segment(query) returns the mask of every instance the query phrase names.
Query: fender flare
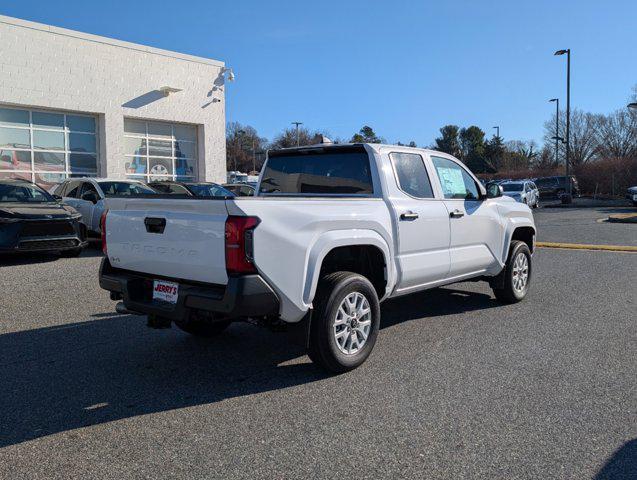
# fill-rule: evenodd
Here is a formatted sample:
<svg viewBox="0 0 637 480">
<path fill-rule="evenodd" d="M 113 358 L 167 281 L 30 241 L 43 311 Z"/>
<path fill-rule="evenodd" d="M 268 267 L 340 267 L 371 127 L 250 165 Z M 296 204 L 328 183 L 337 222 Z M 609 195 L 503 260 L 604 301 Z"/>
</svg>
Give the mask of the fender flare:
<svg viewBox="0 0 637 480">
<path fill-rule="evenodd" d="M 323 261 L 330 251 L 336 248 L 346 246 L 360 246 L 367 245 L 376 247 L 382 252 L 385 262 L 387 279 L 384 298 L 391 292 L 396 279 L 396 273 L 392 259 L 392 253 L 390 247 L 380 234 L 372 230 L 360 229 L 334 230 L 323 233 L 315 240 L 309 251 L 306 263 L 306 272 L 304 277 L 303 300 L 305 304 L 309 306 L 313 300 L 317 287 Z"/>
<path fill-rule="evenodd" d="M 503 248 L 500 260 L 503 266 L 505 264 L 508 257 L 510 246 L 514 231 L 520 228 L 524 227 L 528 227 L 532 229 L 534 238 L 535 239 L 537 232 L 536 228 L 533 222 L 529 219 L 525 217 L 508 217 L 507 227 L 505 232 L 505 236 L 503 244 Z M 534 251 L 534 247 L 532 250 Z"/>
</svg>

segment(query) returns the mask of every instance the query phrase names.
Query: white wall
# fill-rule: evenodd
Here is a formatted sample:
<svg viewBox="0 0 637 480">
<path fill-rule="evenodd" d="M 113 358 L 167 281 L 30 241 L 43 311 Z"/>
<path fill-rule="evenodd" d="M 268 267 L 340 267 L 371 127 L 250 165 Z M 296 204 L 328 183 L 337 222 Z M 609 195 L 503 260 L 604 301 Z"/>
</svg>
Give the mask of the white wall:
<svg viewBox="0 0 637 480">
<path fill-rule="evenodd" d="M 124 157 L 123 118 L 130 117 L 195 124 L 199 125 L 199 164 L 200 180 L 225 182 L 225 101 L 221 74 L 224 64 L 218 61 L 176 53 L 3 16 L 0 16 L 0 104 L 57 109 L 98 114 L 100 125 L 98 129 L 100 170 L 100 176 L 124 177 Z M 163 86 L 184 89 L 165 98 L 153 91 Z"/>
</svg>

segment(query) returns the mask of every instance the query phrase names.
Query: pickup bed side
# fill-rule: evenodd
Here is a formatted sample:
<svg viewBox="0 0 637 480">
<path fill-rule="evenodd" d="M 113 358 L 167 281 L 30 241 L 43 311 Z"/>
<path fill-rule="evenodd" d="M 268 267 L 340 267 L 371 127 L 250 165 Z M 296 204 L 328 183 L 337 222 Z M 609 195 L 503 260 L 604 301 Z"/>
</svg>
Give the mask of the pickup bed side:
<svg viewBox="0 0 637 480">
<path fill-rule="evenodd" d="M 262 197 L 246 197 L 235 201 L 229 200 L 227 204 L 229 214 L 254 216 L 265 219 L 254 231 L 254 263 L 259 272 L 279 295 L 281 304 L 280 316 L 286 322 L 297 322 L 303 317 L 312 304 L 324 258 L 334 249 L 350 245 L 368 245 L 379 249 L 383 255 L 386 272 L 381 272 L 385 278 L 385 290 L 378 296 L 383 297 L 391 291 L 396 275 L 393 262 L 392 227 L 389 211 L 382 199 L 351 199 Z"/>
</svg>

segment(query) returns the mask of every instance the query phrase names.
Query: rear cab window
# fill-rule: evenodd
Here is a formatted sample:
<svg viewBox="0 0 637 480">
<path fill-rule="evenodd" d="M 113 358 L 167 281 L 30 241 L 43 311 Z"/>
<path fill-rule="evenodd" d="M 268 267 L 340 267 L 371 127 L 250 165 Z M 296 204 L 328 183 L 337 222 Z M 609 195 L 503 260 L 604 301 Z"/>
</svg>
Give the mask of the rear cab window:
<svg viewBox="0 0 637 480">
<path fill-rule="evenodd" d="M 269 157 L 262 175 L 259 193 L 267 195 L 299 195 L 370 196 L 374 193 L 369 155 L 363 146 L 354 145 L 343 147 L 325 147 L 276 151 L 270 152 Z"/>
</svg>

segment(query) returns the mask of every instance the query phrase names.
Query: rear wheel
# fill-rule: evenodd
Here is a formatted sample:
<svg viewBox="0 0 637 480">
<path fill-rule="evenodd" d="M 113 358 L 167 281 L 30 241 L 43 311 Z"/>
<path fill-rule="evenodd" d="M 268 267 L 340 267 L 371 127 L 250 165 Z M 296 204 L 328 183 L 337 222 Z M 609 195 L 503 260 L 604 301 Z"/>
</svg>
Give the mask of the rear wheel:
<svg viewBox="0 0 637 480">
<path fill-rule="evenodd" d="M 503 275 L 504 275 L 504 282 L 502 287 L 492 289 L 497 299 L 505 303 L 516 303 L 524 299 L 528 292 L 531 276 L 531 254 L 528 245 L 521 241 L 512 241 L 509 254 Z"/>
<path fill-rule="evenodd" d="M 337 272 L 325 276 L 321 279 L 314 302 L 315 310 L 311 320 L 309 354 L 311 360 L 330 372 L 341 373 L 355 369 L 365 361 L 374 347 L 378 332 L 380 320 L 380 308 L 377 293 L 368 279 L 361 275 L 350 272 Z"/>
<path fill-rule="evenodd" d="M 191 313 L 190 317 L 184 320 L 175 320 L 174 322 L 176 326 L 185 332 L 198 337 L 210 338 L 220 334 L 233 322 L 230 320 L 215 321 L 212 317 L 204 317 Z"/>
</svg>

